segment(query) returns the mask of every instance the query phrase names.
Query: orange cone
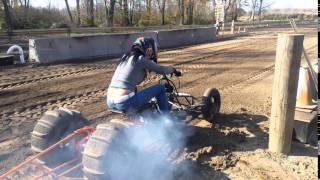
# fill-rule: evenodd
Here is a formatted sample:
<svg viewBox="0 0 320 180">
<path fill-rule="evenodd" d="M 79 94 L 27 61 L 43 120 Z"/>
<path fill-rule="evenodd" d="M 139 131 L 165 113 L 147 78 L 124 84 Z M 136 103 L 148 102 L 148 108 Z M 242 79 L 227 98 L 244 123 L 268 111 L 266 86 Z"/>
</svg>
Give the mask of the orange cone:
<svg viewBox="0 0 320 180">
<path fill-rule="evenodd" d="M 309 74 L 309 68 L 305 67 L 302 67 L 300 68 L 298 85 L 297 96 L 296 107 L 298 108 L 309 109 L 313 109 L 317 106 L 313 103 L 312 98 L 312 96 L 310 80 Z"/>
</svg>

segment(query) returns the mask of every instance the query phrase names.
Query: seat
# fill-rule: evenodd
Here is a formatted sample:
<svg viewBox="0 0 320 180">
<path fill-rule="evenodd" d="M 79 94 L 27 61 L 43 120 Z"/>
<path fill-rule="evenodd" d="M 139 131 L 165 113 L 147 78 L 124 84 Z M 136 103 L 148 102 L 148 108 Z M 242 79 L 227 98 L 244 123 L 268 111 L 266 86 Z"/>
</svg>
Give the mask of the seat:
<svg viewBox="0 0 320 180">
<path fill-rule="evenodd" d="M 136 109 L 124 110 L 121 111 L 121 110 L 109 108 L 108 111 L 112 112 L 113 113 L 120 114 L 128 116 L 134 115 L 138 113 L 140 113 L 145 110 L 153 108 L 157 108 L 157 106 L 156 102 L 152 101 L 150 101 L 150 102 Z"/>
</svg>

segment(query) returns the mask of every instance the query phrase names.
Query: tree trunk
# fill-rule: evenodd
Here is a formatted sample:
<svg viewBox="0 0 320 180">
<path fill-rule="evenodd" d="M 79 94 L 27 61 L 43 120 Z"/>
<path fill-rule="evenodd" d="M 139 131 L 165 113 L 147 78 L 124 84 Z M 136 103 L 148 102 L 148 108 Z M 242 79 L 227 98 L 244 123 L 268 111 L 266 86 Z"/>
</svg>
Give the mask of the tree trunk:
<svg viewBox="0 0 320 180">
<path fill-rule="evenodd" d="M 18 0 L 12 0 L 12 7 L 15 8 L 19 6 L 18 4 Z"/>
<path fill-rule="evenodd" d="M 231 0 L 229 0 L 227 5 L 225 1 L 224 12 L 224 22 L 227 22 L 228 11 L 231 5 Z"/>
<path fill-rule="evenodd" d="M 240 9 L 238 5 L 238 3 L 239 2 L 235 1 L 233 3 L 233 15 L 232 20 L 237 21 L 239 9 Z"/>
<path fill-rule="evenodd" d="M 130 4 L 129 15 L 129 22 L 130 24 L 134 24 L 133 20 L 134 14 L 135 4 L 136 6 L 135 1 L 136 0 L 130 0 Z"/>
<path fill-rule="evenodd" d="M 70 9 L 68 1 L 69 0 L 65 0 L 66 8 L 71 22 L 73 23 L 73 19 Z"/>
<path fill-rule="evenodd" d="M 108 13 L 107 17 L 108 21 L 108 27 L 113 27 L 114 23 L 114 12 L 116 0 L 110 0 L 110 4 Z"/>
<path fill-rule="evenodd" d="M 189 0 L 187 10 L 187 24 L 191 25 L 192 23 L 193 25 L 193 12 L 194 4 L 194 0 Z"/>
<path fill-rule="evenodd" d="M 128 0 L 123 0 L 123 20 L 124 26 L 128 26 L 129 24 L 129 19 L 128 4 Z"/>
<path fill-rule="evenodd" d="M 94 19 L 94 0 L 89 0 L 89 24 L 91 27 L 95 26 Z"/>
<path fill-rule="evenodd" d="M 8 4 L 7 0 L 2 0 L 3 5 L 4 7 L 5 17 L 7 32 L 9 36 L 10 39 L 11 35 L 13 28 L 12 22 L 11 15 Z"/>
<path fill-rule="evenodd" d="M 157 0 L 160 13 L 161 13 L 161 24 L 164 25 L 165 23 L 165 14 L 166 0 Z"/>
<path fill-rule="evenodd" d="M 150 26 L 151 18 L 151 0 L 146 0 L 147 4 L 147 8 L 148 18 L 148 23 Z"/>
<path fill-rule="evenodd" d="M 76 6 L 77 10 L 77 24 L 79 27 L 81 23 L 80 10 L 80 0 L 76 0 L 76 4 L 77 8 Z"/>
<path fill-rule="evenodd" d="M 161 18 L 162 22 L 162 25 L 165 25 L 165 10 L 166 4 L 166 0 L 162 0 L 162 14 L 161 12 L 162 16 L 162 20 Z"/>
<path fill-rule="evenodd" d="M 109 17 L 108 19 L 109 13 L 109 9 L 107 4 L 107 0 L 104 0 L 105 14 L 106 17 L 105 21 L 107 26 L 109 26 Z"/>
<path fill-rule="evenodd" d="M 215 24 L 217 19 L 216 14 L 216 2 L 217 1 L 213 0 L 213 14 L 214 18 L 213 18 L 215 22 L 214 22 Z"/>
<path fill-rule="evenodd" d="M 259 23 L 261 21 L 262 11 L 263 0 L 260 0 L 259 8 L 258 17 L 259 15 L 258 19 L 259 17 Z"/>
<path fill-rule="evenodd" d="M 256 8 L 257 0 L 252 0 L 252 10 L 250 20 L 253 21 L 254 21 L 255 16 L 255 12 Z"/>
<path fill-rule="evenodd" d="M 185 20 L 184 21 L 185 17 L 184 19 L 185 16 L 184 15 L 185 8 L 184 4 L 184 0 L 179 0 L 181 4 L 180 5 L 180 25 L 183 25 Z"/>
</svg>

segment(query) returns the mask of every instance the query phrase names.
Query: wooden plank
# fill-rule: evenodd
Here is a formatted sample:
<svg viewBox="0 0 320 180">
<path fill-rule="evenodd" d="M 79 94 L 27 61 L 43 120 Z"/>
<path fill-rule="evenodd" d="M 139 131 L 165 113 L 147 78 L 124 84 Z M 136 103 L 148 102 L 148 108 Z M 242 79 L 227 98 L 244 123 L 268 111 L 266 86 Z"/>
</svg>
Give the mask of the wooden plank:
<svg viewBox="0 0 320 180">
<path fill-rule="evenodd" d="M 280 153 L 288 154 L 290 151 L 292 138 L 295 108 L 296 104 L 296 100 L 298 81 L 299 70 L 301 61 L 302 50 L 304 35 L 300 34 L 279 34 L 278 37 L 276 57 L 274 81 L 273 85 L 272 102 L 271 115 L 269 135 L 269 150 L 273 152 Z"/>
</svg>

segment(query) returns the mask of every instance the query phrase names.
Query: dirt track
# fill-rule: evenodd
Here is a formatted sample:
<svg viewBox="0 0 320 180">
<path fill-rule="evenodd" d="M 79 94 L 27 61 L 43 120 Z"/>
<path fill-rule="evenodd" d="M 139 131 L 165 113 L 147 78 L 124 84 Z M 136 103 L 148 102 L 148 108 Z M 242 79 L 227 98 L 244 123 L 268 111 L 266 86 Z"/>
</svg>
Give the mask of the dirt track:
<svg viewBox="0 0 320 180">
<path fill-rule="evenodd" d="M 219 89 L 222 96 L 222 114 L 214 125 L 200 119 L 194 119 L 190 123 L 194 125 L 195 133 L 189 139 L 185 149 L 185 159 L 189 159 L 194 165 L 197 172 L 202 178 L 209 179 L 215 178 L 222 179 L 316 179 L 317 169 L 317 152 L 315 148 L 297 143 L 293 143 L 292 153 L 288 156 L 273 155 L 265 150 L 267 146 L 269 118 L 271 103 L 271 99 L 277 32 L 288 31 L 288 29 L 266 29 L 249 36 L 230 40 L 167 51 L 160 53 L 159 62 L 164 65 L 170 65 L 182 70 L 185 76 L 181 78 L 181 90 L 200 97 L 205 89 L 213 86 Z M 32 65 L 21 67 L 1 67 L 0 74 L 0 175 L 32 154 L 30 150 L 30 134 L 36 121 L 45 111 L 62 106 L 79 110 L 95 124 L 107 121 L 113 117 L 106 109 L 105 102 L 106 88 L 116 65 L 116 60 L 106 60 L 87 63 L 80 63 L 43 66 Z M 302 30 L 306 34 L 304 44 L 310 56 L 315 60 L 317 53 L 317 29 L 308 29 Z M 157 78 L 149 78 L 145 85 L 156 82 Z"/>
</svg>

